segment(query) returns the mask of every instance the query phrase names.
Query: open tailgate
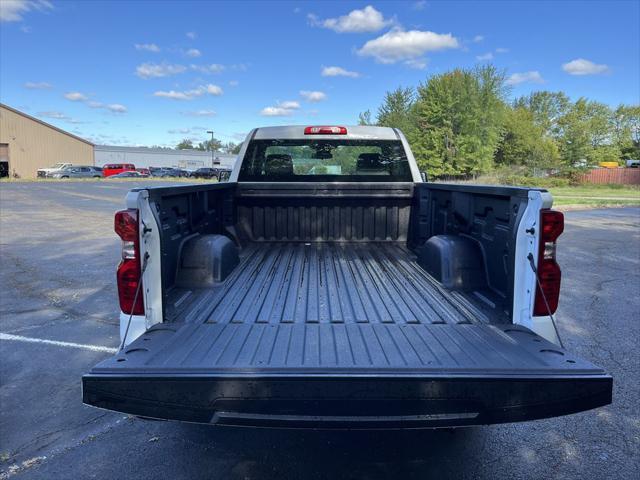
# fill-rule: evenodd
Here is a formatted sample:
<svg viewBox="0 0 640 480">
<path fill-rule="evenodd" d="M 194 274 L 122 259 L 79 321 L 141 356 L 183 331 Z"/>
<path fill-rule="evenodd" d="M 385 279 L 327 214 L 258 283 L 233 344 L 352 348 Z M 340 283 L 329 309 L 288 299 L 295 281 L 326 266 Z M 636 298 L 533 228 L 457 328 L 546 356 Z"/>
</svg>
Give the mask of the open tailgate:
<svg viewBox="0 0 640 480">
<path fill-rule="evenodd" d="M 574 413 L 611 403 L 612 379 L 602 369 L 563 350 L 523 327 L 479 325 L 289 324 L 231 324 L 165 324 L 154 327 L 121 352 L 97 365 L 83 377 L 83 401 L 89 405 L 147 417 L 205 423 L 232 425 L 374 428 L 438 427 L 523 421 Z"/>
</svg>

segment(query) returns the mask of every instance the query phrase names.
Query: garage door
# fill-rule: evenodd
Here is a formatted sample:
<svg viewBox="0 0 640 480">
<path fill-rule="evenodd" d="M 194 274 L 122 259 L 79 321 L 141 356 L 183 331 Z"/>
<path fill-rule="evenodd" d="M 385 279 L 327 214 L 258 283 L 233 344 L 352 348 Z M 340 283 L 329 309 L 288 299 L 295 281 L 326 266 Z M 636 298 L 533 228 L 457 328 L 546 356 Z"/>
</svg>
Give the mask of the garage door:
<svg viewBox="0 0 640 480">
<path fill-rule="evenodd" d="M 0 144 L 0 178 L 7 177 L 9 176 L 9 149 L 8 144 Z"/>
</svg>

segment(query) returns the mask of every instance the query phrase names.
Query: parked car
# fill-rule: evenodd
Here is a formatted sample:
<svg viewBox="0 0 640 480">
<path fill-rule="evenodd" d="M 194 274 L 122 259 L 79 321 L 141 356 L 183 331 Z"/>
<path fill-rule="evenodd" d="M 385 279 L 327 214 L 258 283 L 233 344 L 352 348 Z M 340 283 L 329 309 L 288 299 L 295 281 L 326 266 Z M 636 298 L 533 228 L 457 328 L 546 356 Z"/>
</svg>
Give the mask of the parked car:
<svg viewBox="0 0 640 480">
<path fill-rule="evenodd" d="M 150 176 L 134 170 L 131 171 L 125 171 L 114 175 L 110 175 L 109 178 L 119 179 L 120 178 L 146 178 Z"/>
<path fill-rule="evenodd" d="M 38 178 L 45 178 L 50 174 L 56 171 L 60 170 L 64 168 L 74 166 L 70 163 L 57 163 L 52 166 L 48 168 L 46 168 L 38 169 L 36 173 Z"/>
<path fill-rule="evenodd" d="M 627 168 L 640 168 L 640 160 L 629 159 L 631 160 L 626 160 L 625 164 Z"/>
<path fill-rule="evenodd" d="M 76 178 L 102 178 L 102 173 L 98 167 L 90 166 L 67 166 L 67 167 L 54 171 L 48 175 L 51 178 L 61 179 Z"/>
<path fill-rule="evenodd" d="M 126 209 L 115 213 L 115 230 L 122 240 L 122 260 L 117 269 L 121 341 L 118 353 L 95 366 L 82 380 L 83 403 L 132 415 L 220 425 L 325 428 L 433 428 L 525 421 L 574 413 L 610 404 L 613 380 L 605 371 L 562 347 L 552 317 L 559 303 L 561 273 L 555 254 L 564 226 L 562 212 L 551 210 L 552 194 L 541 188 L 425 183 L 405 136 L 396 128 L 362 126 L 258 128 L 249 133 L 245 157 L 234 167 L 230 182 L 135 189 L 126 196 Z M 317 169 L 317 174 L 307 173 L 315 165 L 342 165 L 339 175 Z"/>
<path fill-rule="evenodd" d="M 136 171 L 134 164 L 121 163 L 116 164 L 107 164 L 102 167 L 103 171 L 103 177 L 109 177 L 123 172 L 132 171 Z"/>
<path fill-rule="evenodd" d="M 191 176 L 194 178 L 210 179 L 214 178 L 218 179 L 219 169 L 215 168 L 205 167 L 196 169 Z"/>
<path fill-rule="evenodd" d="M 598 163 L 598 167 L 609 169 L 616 169 L 620 166 L 618 162 L 614 161 L 602 161 Z"/>
<path fill-rule="evenodd" d="M 150 173 L 152 176 L 161 177 L 185 177 L 189 176 L 188 171 L 184 170 L 174 167 L 149 167 Z"/>
<path fill-rule="evenodd" d="M 184 177 L 188 177 L 191 175 L 190 174 L 187 170 L 180 168 L 175 167 L 165 169 L 168 175 L 167 176 L 183 178 Z"/>
<path fill-rule="evenodd" d="M 147 168 L 137 168 L 136 171 L 144 175 L 150 176 L 151 174 L 150 170 Z"/>
</svg>

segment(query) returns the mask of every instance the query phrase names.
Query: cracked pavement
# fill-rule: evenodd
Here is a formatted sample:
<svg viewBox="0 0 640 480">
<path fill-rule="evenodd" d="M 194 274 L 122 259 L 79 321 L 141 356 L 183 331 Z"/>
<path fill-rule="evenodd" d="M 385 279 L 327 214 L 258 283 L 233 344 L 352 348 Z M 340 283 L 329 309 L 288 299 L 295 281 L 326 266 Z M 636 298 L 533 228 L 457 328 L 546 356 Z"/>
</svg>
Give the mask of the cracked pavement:
<svg viewBox="0 0 640 480">
<path fill-rule="evenodd" d="M 638 478 L 640 462 L 640 208 L 567 212 L 565 232 L 558 243 L 558 258 L 563 270 L 562 292 L 558 314 L 559 328 L 567 349 L 605 368 L 614 378 L 614 404 L 593 411 L 536 422 L 447 431 L 345 432 L 225 428 L 142 420 L 83 406 L 80 393 L 80 376 L 108 353 L 42 344 L 0 340 L 0 479 L 105 478 L 222 478 L 227 479 L 314 478 L 487 478 L 532 479 Z M 114 347 L 118 345 L 118 312 L 114 269 L 119 257 L 119 241 L 112 231 L 113 211 L 123 205 L 124 195 L 136 182 L 61 182 L 57 184 L 20 183 L 0 185 L 0 282 L 0 332 L 50 340 Z"/>
</svg>

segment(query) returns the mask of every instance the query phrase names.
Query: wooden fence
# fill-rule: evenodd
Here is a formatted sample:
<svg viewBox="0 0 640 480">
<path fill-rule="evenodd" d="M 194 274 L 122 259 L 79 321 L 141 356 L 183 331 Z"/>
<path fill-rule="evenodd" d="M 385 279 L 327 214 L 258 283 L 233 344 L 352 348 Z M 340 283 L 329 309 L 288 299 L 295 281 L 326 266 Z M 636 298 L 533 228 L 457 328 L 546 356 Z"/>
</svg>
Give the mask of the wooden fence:
<svg viewBox="0 0 640 480">
<path fill-rule="evenodd" d="M 619 168 L 613 169 L 601 168 L 592 170 L 588 173 L 581 176 L 581 181 L 585 183 L 598 184 L 619 184 L 640 185 L 640 168 Z"/>
</svg>

